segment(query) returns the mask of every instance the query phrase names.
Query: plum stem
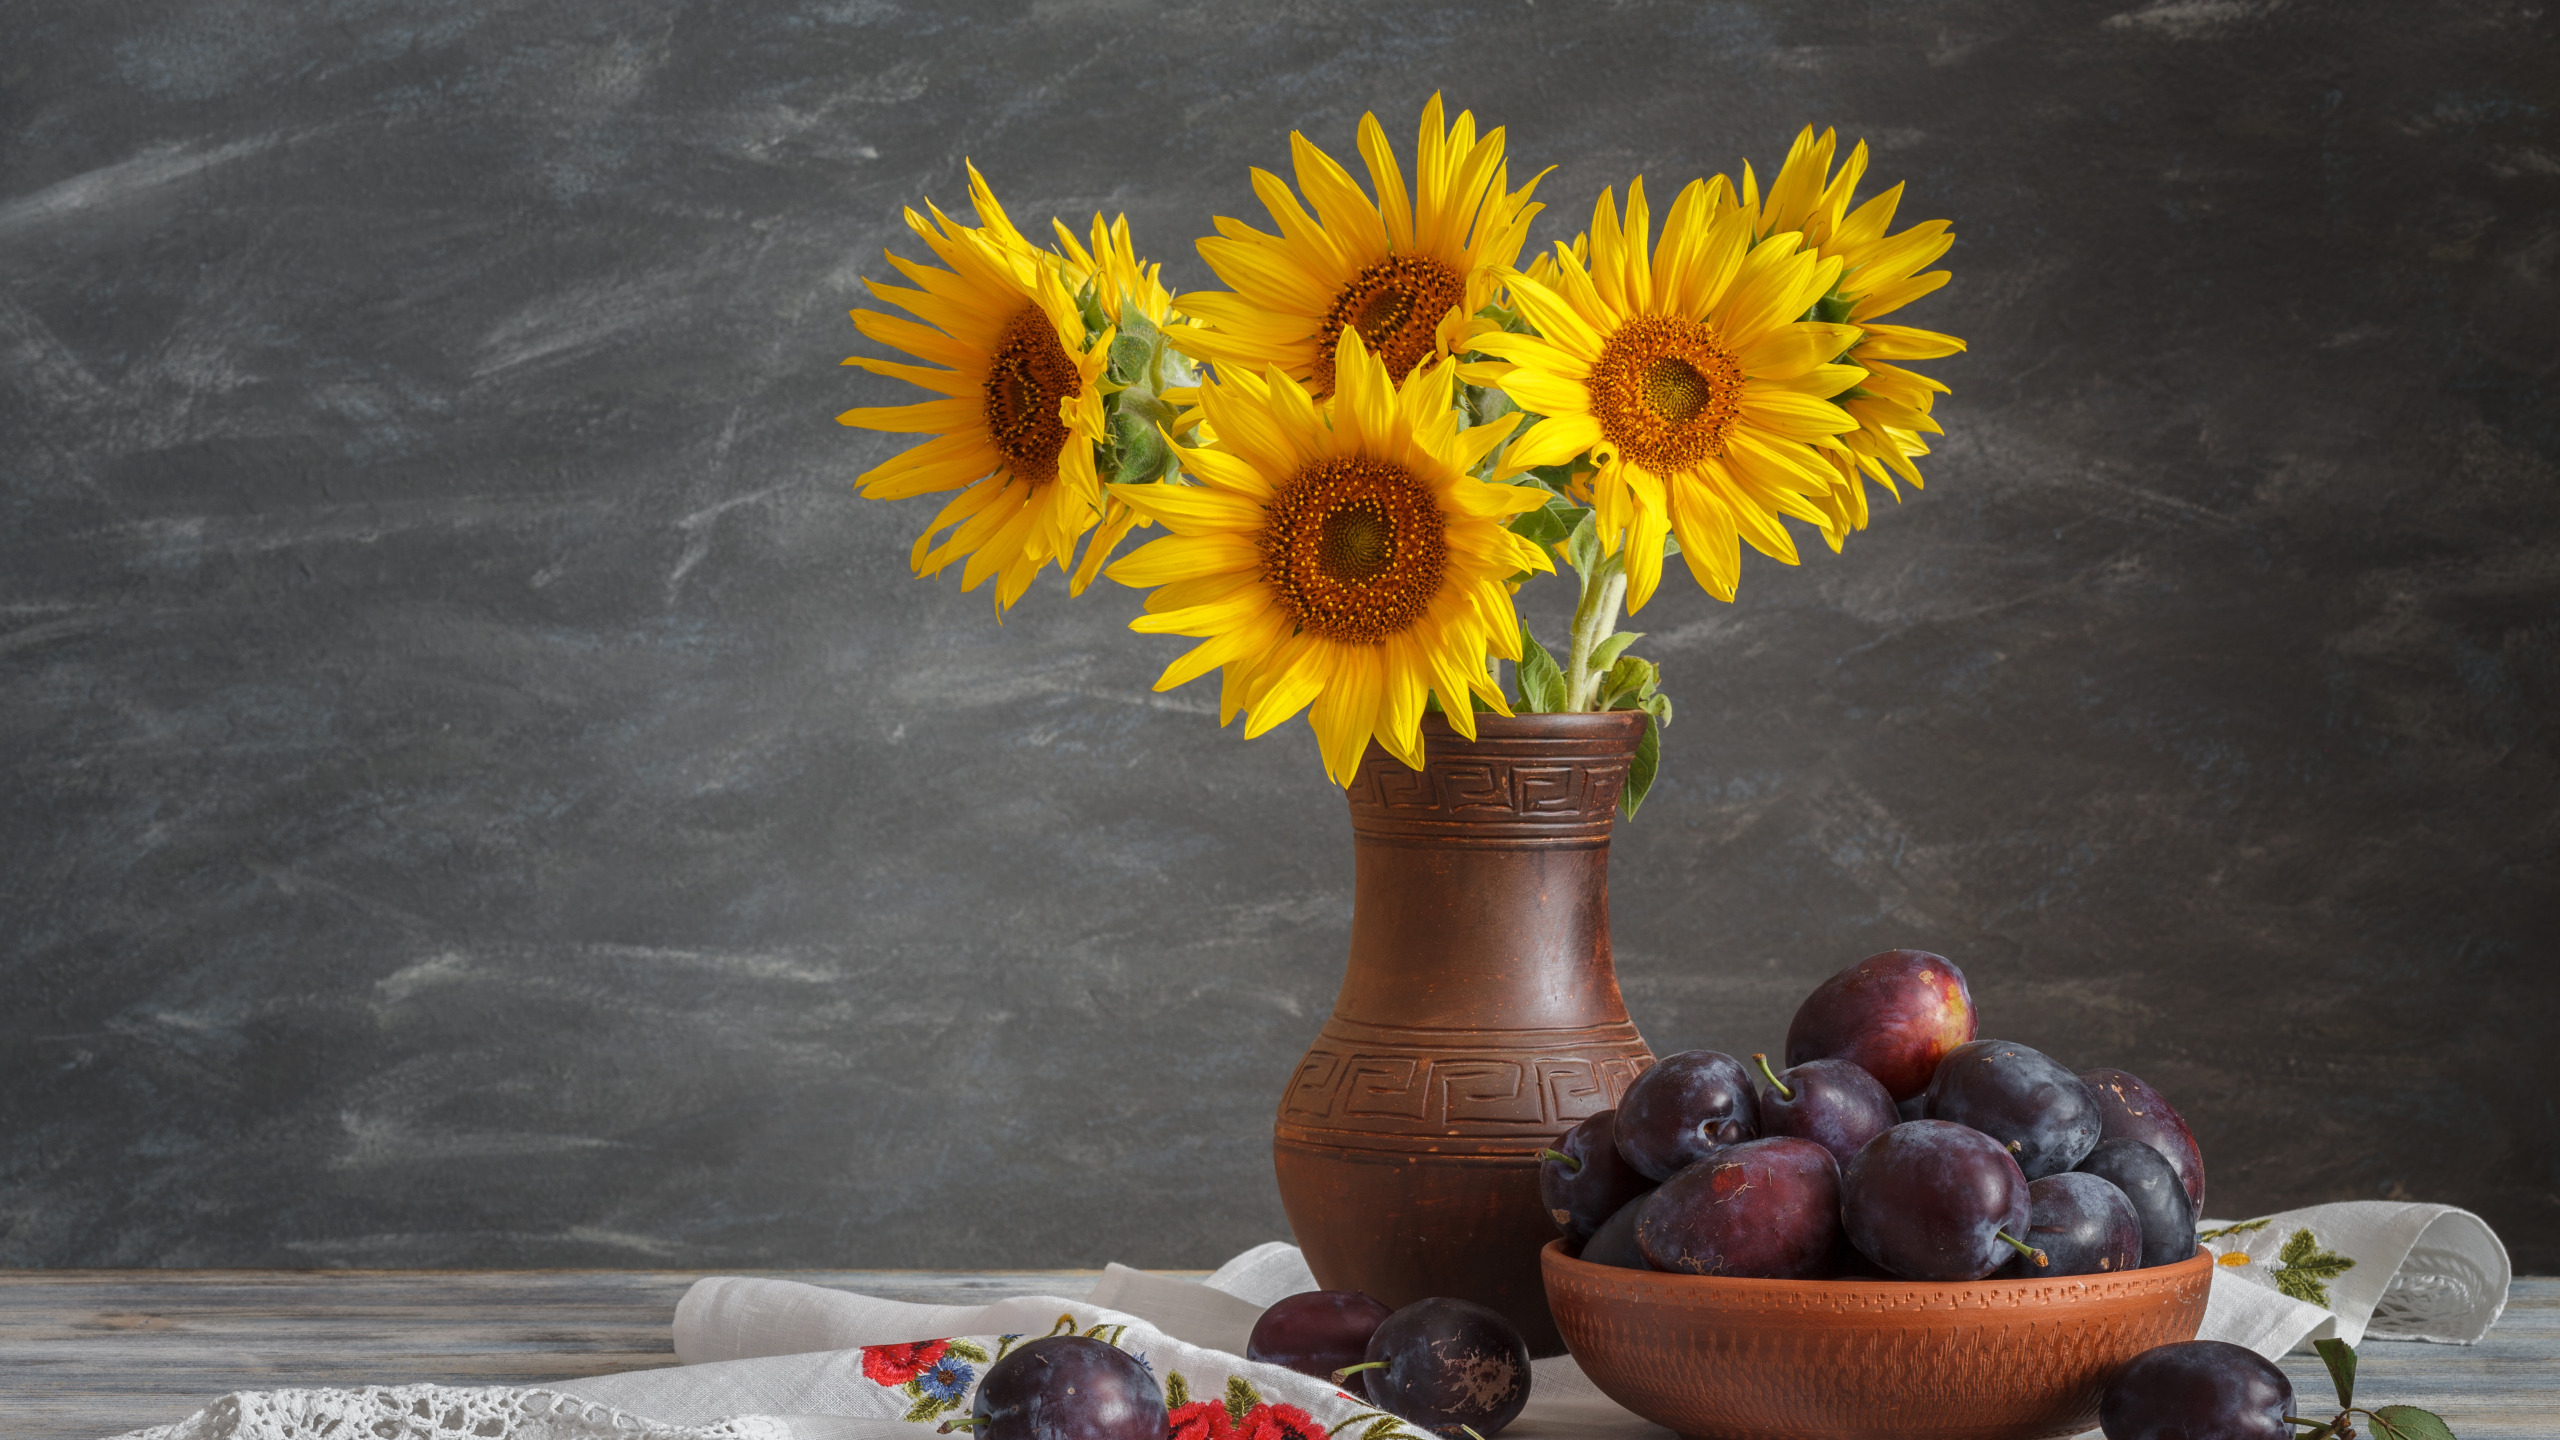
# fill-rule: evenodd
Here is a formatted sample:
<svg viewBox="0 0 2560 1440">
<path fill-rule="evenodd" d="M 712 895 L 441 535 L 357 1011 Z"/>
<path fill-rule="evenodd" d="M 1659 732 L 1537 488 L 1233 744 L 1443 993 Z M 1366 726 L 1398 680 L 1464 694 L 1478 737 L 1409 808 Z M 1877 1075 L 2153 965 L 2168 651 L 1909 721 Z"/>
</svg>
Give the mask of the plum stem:
<svg viewBox="0 0 2560 1440">
<path fill-rule="evenodd" d="M 1782 1098 L 1791 1101 L 1796 1097 L 1794 1091 L 1784 1084 L 1772 1069 L 1765 1053 L 1754 1053 L 1752 1057 L 1763 1075 Z"/>
<path fill-rule="evenodd" d="M 2037 1268 L 2046 1268 L 2049 1264 L 2049 1259 L 2046 1254 L 2011 1235 L 2004 1228 L 1996 1231 L 1997 1237 L 2023 1255 L 2031 1258 Z"/>
<path fill-rule="evenodd" d="M 1338 1384 L 1347 1376 L 1361 1371 L 1387 1368 L 1387 1361 L 1370 1361 L 1342 1368 L 1332 1373 L 1331 1380 Z"/>
<path fill-rule="evenodd" d="M 1552 1161 L 1568 1166 L 1568 1175 L 1578 1175 L 1584 1164 L 1577 1158 L 1552 1148 L 1542 1148 L 1536 1152 L 1536 1157 L 1542 1161 Z"/>
</svg>

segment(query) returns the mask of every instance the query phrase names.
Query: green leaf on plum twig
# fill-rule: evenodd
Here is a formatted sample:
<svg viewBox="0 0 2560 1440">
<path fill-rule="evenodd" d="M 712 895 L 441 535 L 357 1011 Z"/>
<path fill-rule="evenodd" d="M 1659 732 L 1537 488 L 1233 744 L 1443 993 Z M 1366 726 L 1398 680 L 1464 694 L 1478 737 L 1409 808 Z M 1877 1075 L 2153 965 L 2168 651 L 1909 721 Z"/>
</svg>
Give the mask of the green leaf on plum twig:
<svg viewBox="0 0 2560 1440">
<path fill-rule="evenodd" d="M 2390 1405 L 2366 1412 L 2377 1440 L 2455 1440 L 2454 1434 L 2444 1420 L 2432 1412 L 2414 1406 Z"/>
<path fill-rule="evenodd" d="M 1536 639 L 1524 620 L 1521 627 L 1522 657 L 1515 668 L 1515 676 L 1520 692 L 1520 710 L 1539 713 L 1561 712 L 1565 706 L 1565 678 L 1555 659 Z"/>
<path fill-rule="evenodd" d="M 2316 1341 L 2313 1346 L 2324 1362 L 2335 1386 L 2340 1407 L 2352 1407 L 2357 1363 L 2357 1352 L 2342 1339 L 2328 1338 Z"/>
<path fill-rule="evenodd" d="M 1233 1424 L 1240 1427 L 1245 1423 L 1246 1416 L 1256 1407 L 1264 1402 L 1256 1388 L 1241 1376 L 1230 1376 L 1225 1387 L 1224 1403 Z"/>
<path fill-rule="evenodd" d="M 2326 1283 L 2356 1266 L 2354 1258 L 2322 1249 L 2311 1230 L 2304 1228 L 2296 1231 L 2285 1243 L 2280 1253 L 2281 1267 L 2274 1271 L 2275 1283 L 2280 1292 L 2290 1297 L 2327 1307 L 2332 1304 Z"/>
</svg>

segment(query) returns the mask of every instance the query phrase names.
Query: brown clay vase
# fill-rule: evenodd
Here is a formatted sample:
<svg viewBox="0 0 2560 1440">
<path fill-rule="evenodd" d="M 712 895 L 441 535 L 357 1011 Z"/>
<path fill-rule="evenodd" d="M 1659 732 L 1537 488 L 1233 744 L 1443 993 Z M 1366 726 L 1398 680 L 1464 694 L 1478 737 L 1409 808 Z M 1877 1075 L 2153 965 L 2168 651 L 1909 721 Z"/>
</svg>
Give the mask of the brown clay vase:
<svg viewBox="0 0 2560 1440">
<path fill-rule="evenodd" d="M 1372 745 L 1348 793 L 1357 880 L 1348 964 L 1333 1011 L 1281 1098 L 1274 1139 L 1275 1167 L 1288 1220 L 1316 1278 L 1327 1289 L 1361 1289 L 1394 1308 L 1431 1295 L 1472 1299 L 1507 1314 L 1538 1356 L 1563 1353 L 1541 1280 L 1539 1250 L 1557 1235 L 1538 1198 L 1536 1151 L 1581 1119 L 1612 1106 L 1652 1056 L 1627 1015 L 1614 974 L 1608 924 L 1607 858 L 1616 805 L 1644 724 L 1640 713 L 1477 716 L 1478 738 L 1465 741 L 1438 714 L 1425 717 L 1426 767 L 1416 772 Z"/>
</svg>

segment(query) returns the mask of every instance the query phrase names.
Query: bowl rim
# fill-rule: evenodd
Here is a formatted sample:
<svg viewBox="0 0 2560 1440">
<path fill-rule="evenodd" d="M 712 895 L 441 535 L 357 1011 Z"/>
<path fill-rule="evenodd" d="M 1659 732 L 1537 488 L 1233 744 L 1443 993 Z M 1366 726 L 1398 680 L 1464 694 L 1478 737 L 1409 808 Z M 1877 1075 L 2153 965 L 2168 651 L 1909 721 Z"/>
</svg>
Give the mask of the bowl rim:
<svg viewBox="0 0 2560 1440">
<path fill-rule="evenodd" d="M 2214 1252 L 2200 1244 L 2196 1255 L 2175 1263 L 2109 1274 L 1951 1281 L 1840 1279 L 1796 1280 L 1689 1274 L 1646 1269 L 1637 1270 L 1585 1261 L 1567 1250 L 1568 1240 L 1559 1236 L 1540 1249 L 1542 1274 L 1558 1268 L 1567 1280 L 1609 1279 L 1651 1285 L 1670 1292 L 1717 1293 L 1741 1296 L 1836 1295 L 1840 1297 L 1915 1300 L 2003 1293 L 2026 1297 L 2051 1294 L 2097 1281 L 2136 1282 L 2147 1275 L 2162 1287 L 2209 1275 L 2217 1261 Z"/>
</svg>

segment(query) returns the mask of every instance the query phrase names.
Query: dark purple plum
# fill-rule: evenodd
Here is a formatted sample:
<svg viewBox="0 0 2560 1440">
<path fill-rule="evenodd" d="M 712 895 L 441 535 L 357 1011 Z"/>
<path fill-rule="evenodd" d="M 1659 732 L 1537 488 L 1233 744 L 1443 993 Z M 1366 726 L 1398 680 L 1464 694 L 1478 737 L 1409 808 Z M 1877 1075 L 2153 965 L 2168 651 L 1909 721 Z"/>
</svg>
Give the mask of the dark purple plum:
<svg viewBox="0 0 2560 1440">
<path fill-rule="evenodd" d="M 971 1434 L 979 1440 L 1164 1440 L 1168 1432 L 1167 1408 L 1157 1380 L 1136 1358 L 1102 1340 L 1069 1334 L 1033 1339 L 1012 1349 L 988 1367 L 973 1399 Z"/>
<path fill-rule="evenodd" d="M 2098 1100 L 2102 1117 L 2101 1139 L 2136 1138 L 2159 1150 L 2176 1168 L 2196 1214 L 2204 1214 L 2205 1172 L 2200 1148 L 2182 1115 L 2163 1097 L 2140 1078 L 2120 1069 L 2104 1068 L 2082 1072 L 2078 1076 Z"/>
<path fill-rule="evenodd" d="M 1759 1137 L 1755 1089 L 1740 1062 L 1722 1052 L 1692 1050 L 1665 1057 L 1637 1077 L 1620 1099 L 1613 1127 L 1620 1156 L 1646 1178 L 1659 1184 L 1719 1148 Z"/>
<path fill-rule="evenodd" d="M 2012 1255 L 1997 1273 L 2003 1278 L 2030 1278 L 2119 1273 L 2141 1267 L 2142 1229 L 2130 1201 L 2108 1181 L 2082 1172 L 2064 1172 L 2029 1183 L 2030 1225 L 2023 1238 L 2047 1257 L 2048 1264 L 2039 1268 L 2028 1255 Z"/>
<path fill-rule="evenodd" d="M 2170 1344 L 2146 1351 L 2121 1366 L 2107 1384 L 2099 1410 L 2100 1427 L 2108 1440 L 2280 1440 L 2300 1433 L 2286 1422 L 2295 1400 L 2290 1382 L 2280 1369 L 2251 1350 L 2229 1342 L 2200 1340 Z"/>
<path fill-rule="evenodd" d="M 1899 1122 L 1895 1103 L 1880 1083 L 1852 1062 L 1835 1058 L 1812 1060 L 1782 1072 L 1772 1072 L 1765 1054 L 1753 1054 L 1752 1060 L 1762 1079 L 1757 1098 L 1763 1138 L 1790 1137 L 1813 1141 L 1832 1153 L 1836 1163 L 1845 1165 L 1865 1144 Z"/>
<path fill-rule="evenodd" d="M 1644 1205 L 1653 1192 L 1649 1191 L 1626 1204 L 1608 1218 L 1581 1247 L 1578 1257 L 1590 1263 L 1640 1270 L 1650 1269 L 1636 1243 L 1636 1230 Z"/>
<path fill-rule="evenodd" d="M 1981 1039 L 1956 1048 L 1945 1057 L 1926 1089 L 1929 1118 L 1961 1124 L 1985 1133 L 2008 1149 L 2029 1181 L 2073 1169 L 2099 1141 L 2102 1118 L 2097 1100 L 2078 1077 L 2042 1053 L 2014 1042 Z"/>
<path fill-rule="evenodd" d="M 1283 1366 L 1324 1380 L 1365 1358 L 1368 1343 L 1378 1326 L 1392 1313 L 1389 1307 L 1361 1291 L 1316 1290 L 1284 1297 L 1265 1310 L 1252 1329 L 1245 1352 L 1248 1359 Z"/>
<path fill-rule="evenodd" d="M 1637 1246 L 1652 1269 L 1672 1272 L 1772 1279 L 1818 1279 L 1831 1273 L 1840 1236 L 1840 1190 L 1837 1164 L 1829 1150 L 1812 1140 L 1779 1136 L 1734 1145 L 1688 1167 L 1652 1193 L 1636 1226 Z"/>
<path fill-rule="evenodd" d="M 2109 1182 L 2126 1195 L 2141 1225 L 2143 1268 L 2182 1262 L 2197 1254 L 2198 1238 L 2194 1212 L 2173 1165 L 2155 1149 L 2139 1140 L 2121 1139 L 2100 1142 L 2076 1168 Z"/>
<path fill-rule="evenodd" d="M 1926 1114 L 1927 1098 L 1925 1090 L 1898 1101 L 1896 1107 L 1898 1123 L 1906 1123 L 1913 1120 L 1928 1118 Z"/>
<path fill-rule="evenodd" d="M 1874 955 L 1829 977 L 1803 1002 L 1790 1025 L 1784 1052 L 1789 1067 L 1819 1058 L 1842 1057 L 1870 1072 L 1898 1102 L 1922 1091 L 1943 1055 L 1975 1037 L 1975 1015 L 1962 971 L 1942 956 L 1920 951 L 1896 950 Z"/>
<path fill-rule="evenodd" d="M 1580 1122 L 1559 1139 L 1553 1149 L 1540 1151 L 1539 1184 L 1541 1198 L 1549 1214 L 1567 1238 L 1587 1240 L 1607 1218 L 1632 1199 L 1650 1189 L 1653 1182 L 1626 1163 L 1616 1149 L 1614 1123 L 1616 1110 L 1604 1110 Z"/>
<path fill-rule="evenodd" d="M 1532 1378 L 1528 1348 L 1517 1330 L 1499 1313 L 1470 1301 L 1429 1297 L 1395 1311 L 1373 1334 L 1360 1375 L 1370 1403 L 1421 1428 L 1454 1440 L 1468 1427 L 1488 1438 L 1517 1416 L 1528 1398 Z"/>
<path fill-rule="evenodd" d="M 1969 1282 L 1989 1276 L 2022 1247 L 2030 1216 L 2029 1185 L 2010 1154 L 1987 1135 L 1947 1121 L 1921 1120 L 1895 1126 L 1863 1148 L 1842 1174 L 1842 1221 L 1851 1243 L 1878 1266 L 1902 1279 Z"/>
</svg>

